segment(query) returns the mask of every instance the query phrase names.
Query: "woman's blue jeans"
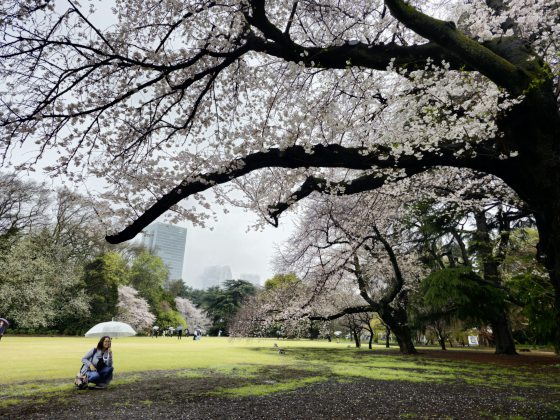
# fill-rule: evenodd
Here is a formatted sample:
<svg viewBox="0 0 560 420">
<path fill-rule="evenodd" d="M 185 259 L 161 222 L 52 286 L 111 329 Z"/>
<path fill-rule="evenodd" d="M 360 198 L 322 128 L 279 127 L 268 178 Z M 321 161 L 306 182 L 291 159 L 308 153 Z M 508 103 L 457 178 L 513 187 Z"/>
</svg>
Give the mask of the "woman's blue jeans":
<svg viewBox="0 0 560 420">
<path fill-rule="evenodd" d="M 105 366 L 101 370 L 97 371 L 88 371 L 87 373 L 88 377 L 88 381 L 97 384 L 109 384 L 113 377 L 113 367 Z"/>
</svg>

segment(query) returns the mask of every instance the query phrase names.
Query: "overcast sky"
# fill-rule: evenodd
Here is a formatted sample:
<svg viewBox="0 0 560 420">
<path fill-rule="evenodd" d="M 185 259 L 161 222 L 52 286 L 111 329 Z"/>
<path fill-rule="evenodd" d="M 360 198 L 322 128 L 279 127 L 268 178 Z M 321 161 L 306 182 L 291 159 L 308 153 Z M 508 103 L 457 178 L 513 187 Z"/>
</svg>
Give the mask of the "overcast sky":
<svg viewBox="0 0 560 420">
<path fill-rule="evenodd" d="M 240 274 L 255 274 L 259 276 L 261 284 L 274 274 L 270 263 L 275 253 L 275 244 L 280 244 L 288 238 L 293 224 L 289 217 L 280 220 L 280 225 L 277 229 L 269 225 L 262 231 L 247 231 L 247 227 L 256 219 L 252 213 L 246 213 L 241 209 L 228 206 L 229 214 L 219 214 L 219 221 L 213 224 L 214 230 L 196 227 L 186 223 L 180 225 L 187 228 L 187 237 L 185 261 L 183 271 L 183 278 L 187 284 L 192 284 L 206 267 L 214 265 L 227 265 L 231 268 L 233 277 L 237 279 Z"/>
</svg>

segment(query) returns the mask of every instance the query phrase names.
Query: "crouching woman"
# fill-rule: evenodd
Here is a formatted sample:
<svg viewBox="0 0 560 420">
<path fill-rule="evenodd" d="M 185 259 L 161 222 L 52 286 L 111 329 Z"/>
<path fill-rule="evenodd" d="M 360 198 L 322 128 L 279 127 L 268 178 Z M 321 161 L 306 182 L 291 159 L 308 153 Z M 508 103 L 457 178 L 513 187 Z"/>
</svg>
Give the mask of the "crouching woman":
<svg viewBox="0 0 560 420">
<path fill-rule="evenodd" d="M 99 341 L 96 348 L 94 348 L 85 355 L 82 360 L 84 366 L 87 370 L 88 382 L 93 383 L 99 388 L 106 388 L 111 381 L 113 376 L 113 362 L 111 346 L 111 338 L 108 336 L 103 336 Z"/>
</svg>

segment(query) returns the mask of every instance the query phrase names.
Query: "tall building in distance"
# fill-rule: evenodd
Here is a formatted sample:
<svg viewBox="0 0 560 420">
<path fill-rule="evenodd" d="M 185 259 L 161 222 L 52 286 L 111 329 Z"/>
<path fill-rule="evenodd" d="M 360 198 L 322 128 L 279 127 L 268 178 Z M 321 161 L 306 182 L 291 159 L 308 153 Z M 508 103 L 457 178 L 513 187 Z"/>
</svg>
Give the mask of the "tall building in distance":
<svg viewBox="0 0 560 420">
<path fill-rule="evenodd" d="M 182 279 L 182 275 L 185 251 L 187 232 L 188 229 L 164 223 L 156 222 L 151 224 L 143 230 L 142 245 L 147 248 L 156 255 L 160 257 L 169 270 L 169 277 L 171 280 Z"/>
<path fill-rule="evenodd" d="M 224 281 L 233 279 L 231 268 L 227 265 L 223 266 L 207 266 L 199 276 L 197 277 L 197 283 L 194 288 L 207 289 L 210 287 L 217 286 L 221 286 Z"/>
</svg>

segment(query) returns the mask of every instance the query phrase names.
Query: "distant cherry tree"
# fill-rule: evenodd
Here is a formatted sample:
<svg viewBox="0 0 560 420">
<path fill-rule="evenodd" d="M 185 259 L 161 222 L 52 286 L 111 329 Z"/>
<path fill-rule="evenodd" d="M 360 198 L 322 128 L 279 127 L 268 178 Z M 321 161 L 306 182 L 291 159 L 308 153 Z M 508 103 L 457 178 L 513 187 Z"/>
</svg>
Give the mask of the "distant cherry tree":
<svg viewBox="0 0 560 420">
<path fill-rule="evenodd" d="M 194 328 L 199 327 L 206 330 L 211 326 L 211 321 L 210 319 L 204 310 L 194 305 L 189 299 L 177 297 L 175 300 L 177 311 L 184 317 L 187 322 L 187 326 L 194 331 Z"/>
<path fill-rule="evenodd" d="M 137 291 L 132 286 L 122 285 L 118 287 L 117 320 L 130 324 L 136 331 L 142 331 L 146 332 L 150 330 L 156 318 L 155 315 L 150 312 L 148 302 L 139 296 Z"/>
</svg>

